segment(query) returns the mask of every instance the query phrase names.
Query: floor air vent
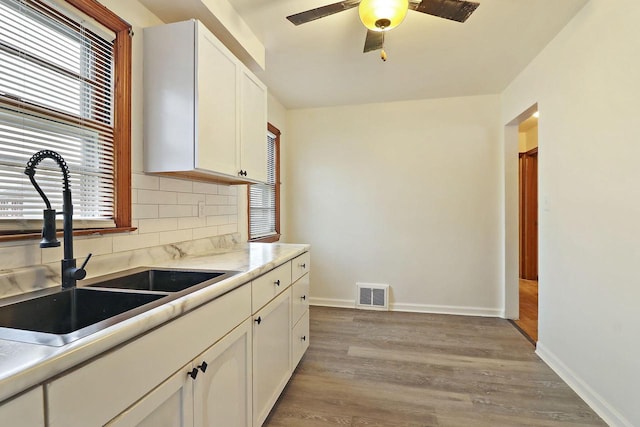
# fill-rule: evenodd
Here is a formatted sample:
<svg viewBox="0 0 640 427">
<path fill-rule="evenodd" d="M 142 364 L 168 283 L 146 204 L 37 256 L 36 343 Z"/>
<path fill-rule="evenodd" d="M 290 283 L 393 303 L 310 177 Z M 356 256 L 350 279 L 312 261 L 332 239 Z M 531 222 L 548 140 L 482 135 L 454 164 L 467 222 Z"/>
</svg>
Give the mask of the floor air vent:
<svg viewBox="0 0 640 427">
<path fill-rule="evenodd" d="M 388 301 L 389 285 L 385 284 L 356 283 L 357 289 L 357 297 L 356 308 L 362 309 L 383 310 L 388 310 Z"/>
</svg>

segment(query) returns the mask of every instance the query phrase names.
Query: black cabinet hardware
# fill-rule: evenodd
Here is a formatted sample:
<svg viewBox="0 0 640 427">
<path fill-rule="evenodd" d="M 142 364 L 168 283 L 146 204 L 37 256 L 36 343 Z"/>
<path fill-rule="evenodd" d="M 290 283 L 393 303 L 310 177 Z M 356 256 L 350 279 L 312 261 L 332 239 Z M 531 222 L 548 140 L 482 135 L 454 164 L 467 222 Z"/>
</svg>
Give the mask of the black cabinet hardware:
<svg viewBox="0 0 640 427">
<path fill-rule="evenodd" d="M 303 300 L 306 300 L 306 295 L 304 295 L 300 298 Z"/>
<path fill-rule="evenodd" d="M 261 318 L 260 316 L 256 319 L 254 319 L 254 323 L 255 321 L 259 326 L 261 322 Z"/>
<path fill-rule="evenodd" d="M 197 367 L 199 369 L 204 373 L 206 372 L 208 365 L 205 360 L 204 362 L 203 360 L 202 364 Z"/>
<path fill-rule="evenodd" d="M 306 336 L 302 336 L 301 339 L 302 341 L 306 341 Z"/>
<path fill-rule="evenodd" d="M 192 370 L 188 372 L 188 376 L 195 380 L 198 374 L 198 370 L 197 368 L 193 368 Z"/>
<path fill-rule="evenodd" d="M 280 286 L 280 280 L 278 280 L 274 282 L 275 285 Z"/>
</svg>

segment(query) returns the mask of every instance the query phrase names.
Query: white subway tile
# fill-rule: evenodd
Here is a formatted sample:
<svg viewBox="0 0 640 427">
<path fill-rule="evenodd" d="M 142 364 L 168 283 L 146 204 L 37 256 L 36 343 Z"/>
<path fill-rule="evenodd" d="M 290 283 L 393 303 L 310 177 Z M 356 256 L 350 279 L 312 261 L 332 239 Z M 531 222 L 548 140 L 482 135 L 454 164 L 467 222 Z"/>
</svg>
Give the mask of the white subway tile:
<svg viewBox="0 0 640 427">
<path fill-rule="evenodd" d="M 193 216 L 193 205 L 159 205 L 159 218 L 180 217 L 189 217 Z"/>
<path fill-rule="evenodd" d="M 215 184 L 209 183 L 197 182 L 193 182 L 193 192 L 195 193 L 214 194 L 218 194 L 218 191 L 219 187 L 223 187 Z"/>
<path fill-rule="evenodd" d="M 185 230 L 180 230 L 163 232 L 159 233 L 159 241 L 161 245 L 164 244 L 176 243 L 178 242 L 189 241 L 193 239 L 193 234 L 191 229 L 187 229 Z"/>
<path fill-rule="evenodd" d="M 74 255 L 78 262 L 79 266 L 90 252 L 94 256 L 113 253 L 113 236 L 91 236 L 87 237 L 79 236 L 74 238 Z M 45 264 L 52 263 L 59 261 L 63 258 L 63 247 L 64 243 L 62 242 L 61 246 L 57 248 L 48 248 L 42 250 L 42 263 Z"/>
<path fill-rule="evenodd" d="M 228 200 L 227 204 L 230 205 L 237 205 L 238 203 L 238 197 L 236 196 L 228 196 Z"/>
<path fill-rule="evenodd" d="M 150 190 L 138 190 L 138 204 L 177 204 L 177 193 L 173 192 L 158 191 Z"/>
<path fill-rule="evenodd" d="M 218 215 L 219 210 L 219 206 L 212 205 L 209 205 L 205 206 L 205 216 L 213 216 Z"/>
<path fill-rule="evenodd" d="M 132 176 L 132 188 L 140 189 L 153 190 L 159 190 L 159 177 L 150 175 L 141 174 L 133 173 Z"/>
<path fill-rule="evenodd" d="M 206 222 L 207 226 L 220 225 L 229 223 L 229 217 L 225 215 L 221 215 L 223 216 L 210 216 L 206 218 Z"/>
<path fill-rule="evenodd" d="M 159 185 L 159 189 L 163 191 L 171 191 L 189 193 L 193 192 L 193 182 L 191 181 L 160 177 Z"/>
<path fill-rule="evenodd" d="M 159 218 L 159 212 L 158 205 L 154 204 L 132 204 L 132 218 L 136 219 L 140 219 Z"/>
<path fill-rule="evenodd" d="M 219 185 L 218 192 L 218 194 L 225 195 L 230 195 L 231 192 L 234 187 L 229 185 Z"/>
<path fill-rule="evenodd" d="M 138 230 L 140 234 L 153 233 L 175 230 L 177 229 L 177 218 L 161 218 L 159 219 L 139 219 L 139 225 Z"/>
<path fill-rule="evenodd" d="M 113 253 L 155 246 L 159 245 L 159 233 L 150 233 L 148 234 L 138 234 L 118 236 L 113 236 Z"/>
<path fill-rule="evenodd" d="M 206 202 L 206 194 L 182 193 L 177 193 L 177 203 L 183 205 L 196 205 L 200 202 Z"/>
<path fill-rule="evenodd" d="M 0 248 L 0 270 L 24 267 L 32 265 L 41 264 L 41 249 L 38 244 L 29 244 L 22 246 L 4 247 Z"/>
<path fill-rule="evenodd" d="M 218 206 L 218 214 L 222 215 L 224 214 L 228 215 L 235 214 L 238 212 L 237 205 L 231 205 L 229 206 Z"/>
<path fill-rule="evenodd" d="M 192 230 L 193 234 L 193 239 L 197 239 L 202 238 L 215 236 L 219 235 L 218 226 L 209 226 L 211 227 L 196 228 Z"/>
<path fill-rule="evenodd" d="M 238 231 L 238 227 L 237 224 L 225 224 L 227 225 L 222 225 L 218 226 L 218 233 L 221 234 L 226 234 L 233 233 Z"/>
<path fill-rule="evenodd" d="M 229 204 L 228 201 L 228 196 L 222 195 L 207 195 L 206 198 L 206 204 L 209 205 L 225 205 Z"/>
<path fill-rule="evenodd" d="M 178 218 L 178 229 L 182 230 L 183 229 L 188 229 L 202 227 L 206 226 L 206 218 L 192 217 L 186 217 L 182 218 Z"/>
<path fill-rule="evenodd" d="M 131 194 L 131 203 L 137 203 L 138 197 L 138 190 L 133 188 L 132 187 Z"/>
</svg>

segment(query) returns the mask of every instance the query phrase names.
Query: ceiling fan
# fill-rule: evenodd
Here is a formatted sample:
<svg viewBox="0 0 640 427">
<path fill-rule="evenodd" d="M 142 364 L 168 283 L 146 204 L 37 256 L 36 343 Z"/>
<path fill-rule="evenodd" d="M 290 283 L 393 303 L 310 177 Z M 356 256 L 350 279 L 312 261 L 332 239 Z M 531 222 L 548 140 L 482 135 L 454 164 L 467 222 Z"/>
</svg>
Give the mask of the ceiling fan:
<svg viewBox="0 0 640 427">
<path fill-rule="evenodd" d="M 364 48 L 365 53 L 374 50 L 382 49 L 381 58 L 386 62 L 386 54 L 383 49 L 385 32 L 398 26 L 404 19 L 409 9 L 458 22 L 465 22 L 476 9 L 480 3 L 462 0 L 346 0 L 323 6 L 288 16 L 287 19 L 295 25 L 299 25 L 359 6 L 360 18 L 367 30 Z"/>
</svg>

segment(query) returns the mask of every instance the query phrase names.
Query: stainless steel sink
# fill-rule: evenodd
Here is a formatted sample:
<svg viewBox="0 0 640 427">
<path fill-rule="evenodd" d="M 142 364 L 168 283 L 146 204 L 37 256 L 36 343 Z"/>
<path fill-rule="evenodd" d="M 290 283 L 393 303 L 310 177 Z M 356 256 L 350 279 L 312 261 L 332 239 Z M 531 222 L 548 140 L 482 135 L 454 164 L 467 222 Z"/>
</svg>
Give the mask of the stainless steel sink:
<svg viewBox="0 0 640 427">
<path fill-rule="evenodd" d="M 57 290 L 52 289 L 41 292 L 36 296 L 25 295 L 17 298 L 18 302 L 8 302 L 0 308 L 0 339 L 55 346 L 60 346 L 91 334 L 189 293 L 230 277 L 239 272 L 213 270 L 197 271 L 170 269 L 156 269 L 141 267 L 89 280 L 86 287 Z"/>
<path fill-rule="evenodd" d="M 109 291 L 94 289 L 72 288 L 0 307 L 0 339 L 5 339 L 47 345 L 60 346 L 122 321 L 162 304 L 167 294 L 155 293 L 142 293 Z"/>
<path fill-rule="evenodd" d="M 90 281 L 87 286 L 101 288 L 110 288 L 157 292 L 168 292 L 172 293 L 188 290 L 190 292 L 223 280 L 239 272 L 234 271 L 206 270 L 199 271 L 172 269 L 156 269 L 144 267 L 137 268 L 117 273 Z"/>
</svg>

